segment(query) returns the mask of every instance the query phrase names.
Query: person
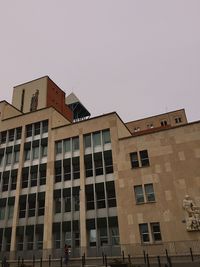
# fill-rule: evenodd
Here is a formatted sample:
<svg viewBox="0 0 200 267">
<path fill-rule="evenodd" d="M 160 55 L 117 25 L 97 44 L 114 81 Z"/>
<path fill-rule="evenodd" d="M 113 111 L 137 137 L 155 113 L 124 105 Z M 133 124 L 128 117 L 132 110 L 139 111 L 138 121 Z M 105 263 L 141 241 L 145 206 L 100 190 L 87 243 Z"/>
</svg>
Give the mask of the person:
<svg viewBox="0 0 200 267">
<path fill-rule="evenodd" d="M 65 259 L 64 257 L 64 262 L 67 266 L 68 263 L 69 257 L 69 248 L 67 244 L 65 244 L 64 249 L 64 253 Z"/>
</svg>

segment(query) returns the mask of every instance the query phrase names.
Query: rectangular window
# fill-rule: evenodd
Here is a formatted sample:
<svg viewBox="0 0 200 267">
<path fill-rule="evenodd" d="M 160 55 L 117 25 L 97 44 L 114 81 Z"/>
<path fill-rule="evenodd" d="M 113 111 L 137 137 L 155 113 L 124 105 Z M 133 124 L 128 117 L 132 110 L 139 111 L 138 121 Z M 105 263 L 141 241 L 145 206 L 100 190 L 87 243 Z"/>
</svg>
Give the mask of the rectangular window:
<svg viewBox="0 0 200 267">
<path fill-rule="evenodd" d="M 96 241 L 97 237 L 96 233 L 96 229 L 90 229 L 89 232 L 89 246 L 91 247 L 96 246 Z"/>
<path fill-rule="evenodd" d="M 57 182 L 61 182 L 62 174 L 61 161 L 56 161 L 55 164 L 55 184 Z"/>
<path fill-rule="evenodd" d="M 108 237 L 107 228 L 106 227 L 104 228 L 100 228 L 99 230 L 100 242 L 100 246 L 104 246 L 104 245 L 108 244 Z"/>
<path fill-rule="evenodd" d="M 90 153 L 89 155 L 85 155 L 84 157 L 85 171 L 85 175 L 86 177 L 90 177 L 93 176 L 93 167 L 92 160 L 92 156 Z"/>
<path fill-rule="evenodd" d="M 2 144 L 6 143 L 7 135 L 7 131 L 3 131 L 5 132 L 1 132 L 1 144 Z"/>
<path fill-rule="evenodd" d="M 32 124 L 28 125 L 26 127 L 26 137 L 28 137 L 32 136 Z"/>
<path fill-rule="evenodd" d="M 6 199 L 4 198 L 5 199 L 0 199 L 0 220 L 4 220 L 5 216 L 6 206 Z"/>
<path fill-rule="evenodd" d="M 38 216 L 43 216 L 45 213 L 45 192 L 42 192 L 38 193 L 37 197 L 38 209 Z"/>
<path fill-rule="evenodd" d="M 155 196 L 154 191 L 153 184 L 146 184 L 144 185 L 145 191 L 146 201 L 149 202 L 154 202 L 155 200 Z"/>
<path fill-rule="evenodd" d="M 14 129 L 12 129 L 8 131 L 8 140 L 9 142 L 14 141 Z"/>
<path fill-rule="evenodd" d="M 39 157 L 39 146 L 36 146 L 32 148 L 32 156 L 33 160 L 36 159 L 40 158 Z"/>
<path fill-rule="evenodd" d="M 73 151 L 79 150 L 79 137 L 76 137 L 72 138 L 72 141 Z"/>
<path fill-rule="evenodd" d="M 71 212 L 71 195 L 64 197 L 64 212 Z"/>
<path fill-rule="evenodd" d="M 146 223 L 142 223 L 144 224 L 139 224 L 139 227 L 141 239 L 142 243 L 150 242 L 149 232 L 148 228 L 148 224 Z"/>
<path fill-rule="evenodd" d="M 18 163 L 19 161 L 19 153 L 21 152 L 17 151 L 14 151 L 14 163 Z"/>
<path fill-rule="evenodd" d="M 36 201 L 36 194 L 30 194 L 28 197 L 28 217 L 34 217 L 35 215 Z"/>
<path fill-rule="evenodd" d="M 16 190 L 17 177 L 17 173 L 15 174 L 12 175 L 11 173 L 11 190 Z"/>
<path fill-rule="evenodd" d="M 108 181 L 110 182 L 106 182 L 106 187 L 107 197 L 108 207 L 116 207 L 116 199 L 115 188 L 114 181 Z"/>
<path fill-rule="evenodd" d="M 111 143 L 110 134 L 110 130 L 103 130 L 102 132 L 103 144 Z"/>
<path fill-rule="evenodd" d="M 30 160 L 30 150 L 31 152 L 30 148 L 28 148 L 24 150 L 24 159 L 25 161 Z"/>
<path fill-rule="evenodd" d="M 29 167 L 25 167 L 27 168 L 23 168 L 22 171 L 22 185 L 21 183 L 22 188 L 27 188 L 28 186 L 29 171 Z"/>
<path fill-rule="evenodd" d="M 85 187 L 86 199 L 86 206 L 87 210 L 93 210 L 95 208 L 94 201 L 94 191 L 93 186 L 91 183 L 90 185 L 86 185 Z"/>
<path fill-rule="evenodd" d="M 48 120 L 44 120 L 46 121 L 42 121 L 42 133 L 44 133 L 48 132 Z"/>
<path fill-rule="evenodd" d="M 3 191 L 8 191 L 9 182 L 9 178 L 10 172 L 8 171 L 6 172 L 5 173 L 4 171 L 3 176 L 2 191 L 5 192 Z"/>
<path fill-rule="evenodd" d="M 88 135 L 84 135 L 84 145 L 85 149 L 91 147 L 91 134 L 86 134 Z"/>
<path fill-rule="evenodd" d="M 57 154 L 61 154 L 62 152 L 62 141 L 57 141 L 55 144 L 56 155 Z"/>
<path fill-rule="evenodd" d="M 6 165 L 10 165 L 12 161 L 12 152 L 6 152 Z"/>
<path fill-rule="evenodd" d="M 71 158 L 66 158 L 68 159 L 64 159 L 63 163 L 64 173 L 64 178 L 65 182 L 67 180 L 71 180 Z"/>
<path fill-rule="evenodd" d="M 167 126 L 168 125 L 167 120 L 162 120 L 160 123 L 162 127 L 165 126 Z"/>
<path fill-rule="evenodd" d="M 46 157 L 47 155 L 47 145 L 44 146 L 43 144 L 41 147 L 41 157 Z"/>
<path fill-rule="evenodd" d="M 97 207 L 98 209 L 105 208 L 105 194 L 104 187 L 104 183 L 97 183 L 96 185 L 95 183 L 96 199 L 97 203 Z"/>
<path fill-rule="evenodd" d="M 19 218 L 25 218 L 26 216 L 26 195 L 21 195 L 19 201 Z"/>
<path fill-rule="evenodd" d="M 30 175 L 31 187 L 37 186 L 37 171 L 35 170 L 33 171 L 31 171 Z"/>
<path fill-rule="evenodd" d="M 39 181 L 40 185 L 45 185 L 46 183 L 46 164 L 40 164 L 39 173 Z"/>
<path fill-rule="evenodd" d="M 79 179 L 80 177 L 80 164 L 79 157 L 73 157 L 72 160 L 73 175 L 73 179 Z"/>
<path fill-rule="evenodd" d="M 130 153 L 131 162 L 132 168 L 135 168 L 149 166 L 150 164 L 148 155 L 148 151 L 146 150 L 141 150 L 143 151 L 139 151 L 139 155 L 138 156 L 138 152 L 134 152 Z"/>
<path fill-rule="evenodd" d="M 92 137 L 93 135 L 93 143 L 94 147 L 99 146 L 101 146 L 101 137 L 100 132 L 95 132 L 97 133 L 93 133 Z"/>
<path fill-rule="evenodd" d="M 39 135 L 40 133 L 40 122 L 38 122 L 34 124 L 34 135 Z"/>
<path fill-rule="evenodd" d="M 136 204 L 144 203 L 144 198 L 142 185 L 137 185 L 139 186 L 134 186 L 134 190 L 135 194 Z"/>
<path fill-rule="evenodd" d="M 106 151 L 104 151 L 104 156 L 105 168 L 105 172 L 106 174 L 113 173 L 113 164 L 112 155 L 112 151 L 110 150 Z"/>
<path fill-rule="evenodd" d="M 63 141 L 64 153 L 66 153 L 71 151 L 71 140 L 70 139 L 66 139 Z"/>
<path fill-rule="evenodd" d="M 154 242 L 159 241 L 161 241 L 162 240 L 160 228 L 160 224 L 157 222 L 153 223 L 150 223 L 152 235 L 152 238 Z"/>
<path fill-rule="evenodd" d="M 132 152 L 130 155 L 131 159 L 131 162 L 132 168 L 136 168 L 139 167 L 139 161 L 137 152 Z"/>
<path fill-rule="evenodd" d="M 139 152 L 140 154 L 141 164 L 142 168 L 144 166 L 149 166 L 149 162 L 148 151 L 147 150 L 144 150 Z"/>
<path fill-rule="evenodd" d="M 16 138 L 17 140 L 21 139 L 22 128 L 20 127 L 16 129 Z"/>
<path fill-rule="evenodd" d="M 96 176 L 104 174 L 103 173 L 103 167 L 102 156 L 102 152 L 97 152 L 99 153 L 94 153 L 94 160 L 95 170 L 95 174 Z"/>
</svg>

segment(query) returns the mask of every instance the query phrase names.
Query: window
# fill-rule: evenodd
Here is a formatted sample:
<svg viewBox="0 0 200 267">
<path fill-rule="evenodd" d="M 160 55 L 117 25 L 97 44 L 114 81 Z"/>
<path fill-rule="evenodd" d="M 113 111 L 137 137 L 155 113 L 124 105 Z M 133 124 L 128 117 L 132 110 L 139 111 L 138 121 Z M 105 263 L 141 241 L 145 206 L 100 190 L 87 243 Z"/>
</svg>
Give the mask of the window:
<svg viewBox="0 0 200 267">
<path fill-rule="evenodd" d="M 104 174 L 103 173 L 103 167 L 102 156 L 102 152 L 97 152 L 99 153 L 94 153 L 94 160 L 95 170 L 95 174 L 96 176 Z"/>
<path fill-rule="evenodd" d="M 155 196 L 154 191 L 153 184 L 146 184 L 144 185 L 145 191 L 146 201 L 148 202 L 155 201 Z"/>
<path fill-rule="evenodd" d="M 154 223 L 150 223 L 150 225 L 147 223 L 139 224 L 139 228 L 140 232 L 141 240 L 142 243 L 151 242 L 155 242 L 162 241 L 161 235 L 160 226 L 159 222 L 152 222 Z"/>
<path fill-rule="evenodd" d="M 25 218 L 26 216 L 26 197 L 28 196 L 24 195 L 21 195 L 19 201 L 19 218 Z"/>
<path fill-rule="evenodd" d="M 14 129 L 12 129 L 8 131 L 8 140 L 9 142 L 14 141 Z"/>
<path fill-rule="evenodd" d="M 39 146 L 34 146 L 32 149 L 32 156 L 33 160 L 36 159 L 40 158 L 39 157 Z"/>
<path fill-rule="evenodd" d="M 57 141 L 55 144 L 56 154 L 61 154 L 62 152 L 62 141 Z"/>
<path fill-rule="evenodd" d="M 144 203 L 144 198 L 142 185 L 138 185 L 140 186 L 134 186 L 135 197 L 136 201 L 137 204 Z"/>
<path fill-rule="evenodd" d="M 92 229 L 90 230 L 89 231 L 89 246 L 92 246 L 90 247 L 95 246 L 96 246 L 96 237 L 97 239 L 96 234 L 96 229 Z"/>
<path fill-rule="evenodd" d="M 139 224 L 140 235 L 141 237 L 141 241 L 145 243 L 145 242 L 149 242 L 150 240 L 149 234 L 148 225 L 147 223 L 142 223 L 144 224 Z"/>
<path fill-rule="evenodd" d="M 37 186 L 37 170 L 34 169 L 33 171 L 32 169 L 30 175 L 31 187 L 36 186 Z"/>
<path fill-rule="evenodd" d="M 94 148 L 96 146 L 100 146 L 101 144 L 101 137 L 100 132 L 95 132 L 97 133 L 93 133 L 93 142 Z"/>
<path fill-rule="evenodd" d="M 27 142 L 29 143 L 25 143 L 24 146 L 24 159 L 25 161 L 30 160 L 30 156 L 31 146 L 31 142 Z"/>
<path fill-rule="evenodd" d="M 163 120 L 160 122 L 161 126 L 167 126 L 168 125 L 167 120 Z"/>
<path fill-rule="evenodd" d="M 176 125 L 177 124 L 182 122 L 182 118 L 180 117 L 176 117 L 175 120 Z"/>
<path fill-rule="evenodd" d="M 17 170 L 12 170 L 11 173 L 11 190 L 15 190 L 16 189 L 17 177 Z"/>
<path fill-rule="evenodd" d="M 107 228 L 106 227 L 104 228 L 100 228 L 99 231 L 100 242 L 100 246 L 102 246 L 106 244 L 108 244 L 108 237 Z"/>
<path fill-rule="evenodd" d="M 108 151 L 104 151 L 104 156 L 105 168 L 105 172 L 106 174 L 113 173 L 113 166 L 112 155 L 112 151 L 110 150 Z"/>
<path fill-rule="evenodd" d="M 64 159 L 63 163 L 64 173 L 64 178 L 65 182 L 67 180 L 71 180 L 71 158 L 66 158 L 68 159 Z"/>
<path fill-rule="evenodd" d="M 152 237 L 153 241 L 160 241 L 162 240 L 161 236 L 160 225 L 157 221 L 156 223 L 152 223 L 150 224 L 151 226 Z"/>
<path fill-rule="evenodd" d="M 46 183 L 46 164 L 40 164 L 39 173 L 39 184 L 41 185 L 45 185 Z"/>
<path fill-rule="evenodd" d="M 144 184 L 144 187 L 141 185 L 134 186 L 134 190 L 136 202 L 136 204 L 138 204 L 150 202 L 154 202 L 155 200 L 155 196 L 154 191 L 153 184 Z"/>
<path fill-rule="evenodd" d="M 1 132 L 1 144 L 7 143 L 6 142 L 7 136 L 7 132 L 5 131 L 3 132 Z"/>
<path fill-rule="evenodd" d="M 45 213 L 45 192 L 41 192 L 39 193 L 38 194 L 38 201 L 37 199 L 38 203 L 38 216 L 43 216 Z"/>
<path fill-rule="evenodd" d="M 134 152 L 130 153 L 130 156 L 132 168 L 145 167 L 150 165 L 148 154 L 148 151 L 146 150 L 141 150 L 143 151 L 139 151 L 139 155 L 138 156 L 138 152 Z"/>
<path fill-rule="evenodd" d="M 61 213 L 61 190 L 54 190 L 54 210 L 55 214 L 57 213 Z"/>
<path fill-rule="evenodd" d="M 103 144 L 111 143 L 110 135 L 110 131 L 109 130 L 105 130 L 103 131 L 102 132 Z"/>
<path fill-rule="evenodd" d="M 40 122 L 38 122 L 34 124 L 34 135 L 39 135 L 40 133 Z"/>
<path fill-rule="evenodd" d="M 95 183 L 96 199 L 97 203 L 97 207 L 98 209 L 105 208 L 105 194 L 104 187 L 104 183 L 97 183 L 96 185 Z"/>
<path fill-rule="evenodd" d="M 67 139 L 63 141 L 64 152 L 66 153 L 71 151 L 71 140 L 69 139 Z"/>
<path fill-rule="evenodd" d="M 26 137 L 28 137 L 32 136 L 32 124 L 28 125 L 26 127 Z"/>
<path fill-rule="evenodd" d="M 72 138 L 73 151 L 78 150 L 79 150 L 79 137 L 76 137 Z"/>
<path fill-rule="evenodd" d="M 44 133 L 48 132 L 48 120 L 44 120 L 46 121 L 42 121 L 42 133 Z"/>
<path fill-rule="evenodd" d="M 57 182 L 61 182 L 61 178 L 62 176 L 61 173 L 62 175 L 61 161 L 56 161 L 55 164 L 55 184 Z"/>
<path fill-rule="evenodd" d="M 14 163 L 18 163 L 19 161 L 19 151 L 15 151 L 14 154 Z"/>
<path fill-rule="evenodd" d="M 72 160 L 73 175 L 73 179 L 79 179 L 80 177 L 80 166 L 79 157 L 73 157 Z"/>
<path fill-rule="evenodd" d="M 8 191 L 9 181 L 9 177 L 10 173 L 11 172 L 7 171 L 3 173 L 3 178 L 2 189 L 3 193 L 4 191 Z"/>
<path fill-rule="evenodd" d="M 27 188 L 28 186 L 29 171 L 29 167 L 25 167 L 27 168 L 23 168 L 22 171 L 22 185 L 21 183 L 22 188 Z"/>
<path fill-rule="evenodd" d="M 8 219 L 14 218 L 13 217 L 14 209 L 15 197 L 10 197 L 9 199 L 8 197 L 8 200 L 7 213 L 8 211 L 7 215 Z"/>
<path fill-rule="evenodd" d="M 12 152 L 8 151 L 6 153 L 6 165 L 10 165 L 12 160 Z"/>
<path fill-rule="evenodd" d="M 36 201 L 36 194 L 30 194 L 28 197 L 28 217 L 34 217 L 35 215 Z"/>
<path fill-rule="evenodd" d="M 85 175 L 86 177 L 90 177 L 93 176 L 93 167 L 92 160 L 92 156 L 90 153 L 89 155 L 85 155 L 84 157 L 85 171 Z"/>
<path fill-rule="evenodd" d="M 6 206 L 6 200 L 8 199 L 4 198 L 2 199 L 0 199 L 0 220 L 4 220 L 5 216 Z"/>
<path fill-rule="evenodd" d="M 84 147 L 86 148 L 91 147 L 91 134 L 86 134 L 88 135 L 84 135 Z"/>
<path fill-rule="evenodd" d="M 106 182 L 106 187 L 107 197 L 108 207 L 116 207 L 116 199 L 115 188 L 114 181 L 108 181 L 110 182 Z"/>
<path fill-rule="evenodd" d="M 70 212 L 71 210 L 71 195 L 67 195 L 69 196 L 64 197 L 64 212 Z"/>
<path fill-rule="evenodd" d="M 16 129 L 16 140 L 22 139 L 21 138 L 22 128 L 20 127 Z"/>
<path fill-rule="evenodd" d="M 149 166 L 149 161 L 148 154 L 147 150 L 144 150 L 139 152 L 141 161 L 141 165 L 142 167 L 147 166 Z"/>
<path fill-rule="evenodd" d="M 87 210 L 93 210 L 95 208 L 94 201 L 94 191 L 92 183 L 91 185 L 87 185 L 85 186 L 86 198 L 86 206 Z"/>
</svg>

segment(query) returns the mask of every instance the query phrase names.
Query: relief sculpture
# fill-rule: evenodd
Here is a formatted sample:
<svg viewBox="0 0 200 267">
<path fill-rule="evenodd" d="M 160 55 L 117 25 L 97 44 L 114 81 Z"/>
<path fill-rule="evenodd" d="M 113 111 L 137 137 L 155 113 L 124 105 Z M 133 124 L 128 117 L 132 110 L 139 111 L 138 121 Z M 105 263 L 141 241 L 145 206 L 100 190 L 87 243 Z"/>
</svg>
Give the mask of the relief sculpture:
<svg viewBox="0 0 200 267">
<path fill-rule="evenodd" d="M 196 205 L 192 199 L 191 199 L 189 195 L 186 195 L 183 201 L 183 208 L 186 212 L 186 227 L 187 231 L 200 231 L 200 206 L 196 206 Z"/>
</svg>

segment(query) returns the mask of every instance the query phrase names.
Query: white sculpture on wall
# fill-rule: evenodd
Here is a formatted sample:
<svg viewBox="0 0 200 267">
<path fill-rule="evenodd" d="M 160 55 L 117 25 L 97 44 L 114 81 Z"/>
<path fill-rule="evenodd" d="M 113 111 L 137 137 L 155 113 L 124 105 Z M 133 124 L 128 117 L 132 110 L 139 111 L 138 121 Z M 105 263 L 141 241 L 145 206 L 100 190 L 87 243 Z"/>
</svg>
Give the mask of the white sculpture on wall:
<svg viewBox="0 0 200 267">
<path fill-rule="evenodd" d="M 186 195 L 183 201 L 183 208 L 186 212 L 186 229 L 189 231 L 200 231 L 200 207 L 196 205 L 192 199 L 191 199 L 189 195 Z"/>
</svg>

